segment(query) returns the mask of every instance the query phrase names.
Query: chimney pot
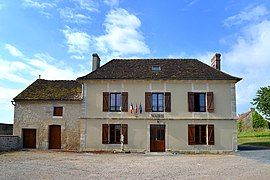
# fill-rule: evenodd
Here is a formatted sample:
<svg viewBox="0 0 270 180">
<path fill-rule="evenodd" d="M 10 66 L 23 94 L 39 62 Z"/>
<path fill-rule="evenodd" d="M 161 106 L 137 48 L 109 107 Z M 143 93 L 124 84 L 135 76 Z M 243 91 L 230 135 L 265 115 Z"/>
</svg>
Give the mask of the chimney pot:
<svg viewBox="0 0 270 180">
<path fill-rule="evenodd" d="M 92 56 L 92 72 L 99 68 L 100 66 L 100 59 L 97 53 L 93 53 Z"/>
<path fill-rule="evenodd" d="M 220 53 L 216 53 L 211 60 L 211 66 L 216 69 L 219 70 L 221 69 L 221 62 L 220 64 L 221 58 L 221 54 Z"/>
</svg>

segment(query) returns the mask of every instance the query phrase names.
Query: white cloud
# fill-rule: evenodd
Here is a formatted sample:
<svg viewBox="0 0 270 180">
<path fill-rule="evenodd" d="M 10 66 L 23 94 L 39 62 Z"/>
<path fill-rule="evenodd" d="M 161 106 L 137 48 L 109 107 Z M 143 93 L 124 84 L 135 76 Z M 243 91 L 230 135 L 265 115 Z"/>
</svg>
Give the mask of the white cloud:
<svg viewBox="0 0 270 180">
<path fill-rule="evenodd" d="M 75 55 L 71 55 L 73 56 L 70 56 L 70 58 L 78 60 L 81 60 L 85 58 L 84 56 Z"/>
<path fill-rule="evenodd" d="M 12 45 L 10 44 L 5 44 L 5 47 L 9 52 L 12 56 L 17 57 L 23 57 L 24 56 L 22 52 Z"/>
<path fill-rule="evenodd" d="M 77 53 L 80 55 L 87 53 L 89 53 L 91 37 L 85 32 L 82 32 L 74 30 L 67 26 L 66 27 L 64 30 L 61 31 L 64 33 L 66 40 L 66 42 L 68 46 L 68 52 L 71 53 Z"/>
<path fill-rule="evenodd" d="M 56 4 L 51 2 L 47 2 L 35 0 L 21 0 L 23 1 L 23 5 L 27 7 L 30 7 L 39 9 L 43 9 L 52 8 L 56 6 Z"/>
<path fill-rule="evenodd" d="M 119 8 L 117 9 L 111 10 L 107 16 L 104 24 L 105 28 L 105 35 L 99 36 L 94 38 L 97 47 L 99 51 L 107 53 L 112 53 L 121 55 L 132 54 L 146 54 L 150 53 L 149 47 L 145 44 L 143 34 L 139 29 L 141 25 L 140 20 L 135 15 L 130 13 L 124 9 Z"/>
<path fill-rule="evenodd" d="M 85 69 L 81 68 L 80 69 L 79 71 L 76 71 L 69 66 L 68 67 L 65 63 L 55 59 L 46 53 L 37 53 L 39 54 L 34 54 L 33 58 L 29 58 L 27 62 L 28 64 L 32 66 L 31 75 L 35 77 L 38 77 L 38 75 L 41 75 L 41 78 L 45 79 L 54 80 L 67 80 L 76 79 L 76 78 L 90 72 Z"/>
<path fill-rule="evenodd" d="M 86 10 L 90 12 L 97 12 L 98 10 L 98 1 L 90 0 L 72 0 L 75 2 L 79 5 L 80 8 Z"/>
<path fill-rule="evenodd" d="M 109 6 L 113 7 L 114 6 L 118 6 L 119 4 L 119 0 L 104 0 L 104 3 Z"/>
<path fill-rule="evenodd" d="M 18 61 L 11 61 L 5 60 L 0 58 L 0 79 L 1 79 L 13 82 L 27 84 L 31 82 L 26 78 L 22 77 L 20 74 L 21 71 L 27 71 L 29 70 L 29 66 L 26 64 L 22 62 Z"/>
<path fill-rule="evenodd" d="M 22 5 L 25 7 L 37 9 L 41 14 L 48 18 L 51 17 L 51 13 L 48 12 L 48 10 L 53 8 L 57 6 L 58 5 L 54 2 L 49 2 L 51 1 L 46 2 L 39 0 L 22 0 Z"/>
<path fill-rule="evenodd" d="M 242 30 L 240 34 L 232 45 L 230 50 L 224 54 L 222 63 L 223 62 L 226 69 L 232 74 L 237 75 L 244 79 L 240 82 L 239 82 L 237 91 L 238 97 L 237 103 L 241 106 L 251 106 L 250 103 L 255 96 L 256 92 L 261 86 L 265 86 L 269 85 L 270 53 L 269 49 L 270 35 L 270 19 L 262 17 L 263 20 L 250 23 L 247 25 L 242 27 Z M 264 10 L 268 12 L 267 8 Z"/>
<path fill-rule="evenodd" d="M 59 9 L 60 17 L 63 19 L 67 22 L 72 23 L 85 23 L 89 22 L 89 21 L 91 18 L 89 16 L 76 12 L 75 9 L 67 8 L 61 8 Z"/>
<path fill-rule="evenodd" d="M 265 6 L 259 5 L 260 6 L 253 7 L 249 7 L 237 14 L 229 17 L 226 20 L 225 18 L 224 25 L 226 26 L 239 25 L 246 22 L 253 21 L 257 21 L 269 14 L 269 12 L 267 8 Z"/>
<path fill-rule="evenodd" d="M 0 110 L 8 110 L 12 109 L 12 106 L 11 101 L 14 97 L 20 93 L 20 90 L 15 88 L 11 88 L 1 87 L 0 85 Z"/>
</svg>

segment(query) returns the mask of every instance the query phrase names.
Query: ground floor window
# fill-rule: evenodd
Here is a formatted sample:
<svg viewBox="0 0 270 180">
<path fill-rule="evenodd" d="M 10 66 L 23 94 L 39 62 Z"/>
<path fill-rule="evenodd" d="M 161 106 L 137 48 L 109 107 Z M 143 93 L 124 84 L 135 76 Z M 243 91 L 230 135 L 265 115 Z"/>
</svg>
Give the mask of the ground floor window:
<svg viewBox="0 0 270 180">
<path fill-rule="evenodd" d="M 123 134 L 124 138 L 124 144 L 128 144 L 128 125 L 126 124 L 102 124 L 102 144 L 120 144 L 121 134 Z"/>
<path fill-rule="evenodd" d="M 198 124 L 191 124 L 189 125 L 188 126 L 188 144 L 191 145 L 214 145 L 214 125 L 210 124 L 206 125 Z"/>
</svg>

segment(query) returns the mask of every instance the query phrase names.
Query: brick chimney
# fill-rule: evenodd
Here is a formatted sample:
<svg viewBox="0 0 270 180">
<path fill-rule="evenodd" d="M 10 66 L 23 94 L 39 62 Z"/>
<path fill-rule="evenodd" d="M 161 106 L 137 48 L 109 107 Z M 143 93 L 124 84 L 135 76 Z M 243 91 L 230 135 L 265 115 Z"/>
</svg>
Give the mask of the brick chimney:
<svg viewBox="0 0 270 180">
<path fill-rule="evenodd" d="M 219 70 L 221 69 L 221 63 L 220 65 L 221 57 L 220 59 L 221 55 L 222 54 L 216 53 L 211 60 L 211 66 L 216 69 Z"/>
<path fill-rule="evenodd" d="M 99 68 L 100 66 L 100 59 L 97 53 L 93 53 L 92 56 L 92 72 Z"/>
</svg>

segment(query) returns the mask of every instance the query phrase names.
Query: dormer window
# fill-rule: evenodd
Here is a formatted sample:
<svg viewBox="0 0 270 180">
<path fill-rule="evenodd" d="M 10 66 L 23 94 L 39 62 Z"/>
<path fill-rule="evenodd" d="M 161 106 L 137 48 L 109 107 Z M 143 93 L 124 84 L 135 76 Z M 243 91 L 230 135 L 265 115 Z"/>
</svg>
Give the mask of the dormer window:
<svg viewBox="0 0 270 180">
<path fill-rule="evenodd" d="M 156 65 L 152 66 L 152 71 L 155 71 L 156 72 L 161 70 L 160 66 Z"/>
</svg>

